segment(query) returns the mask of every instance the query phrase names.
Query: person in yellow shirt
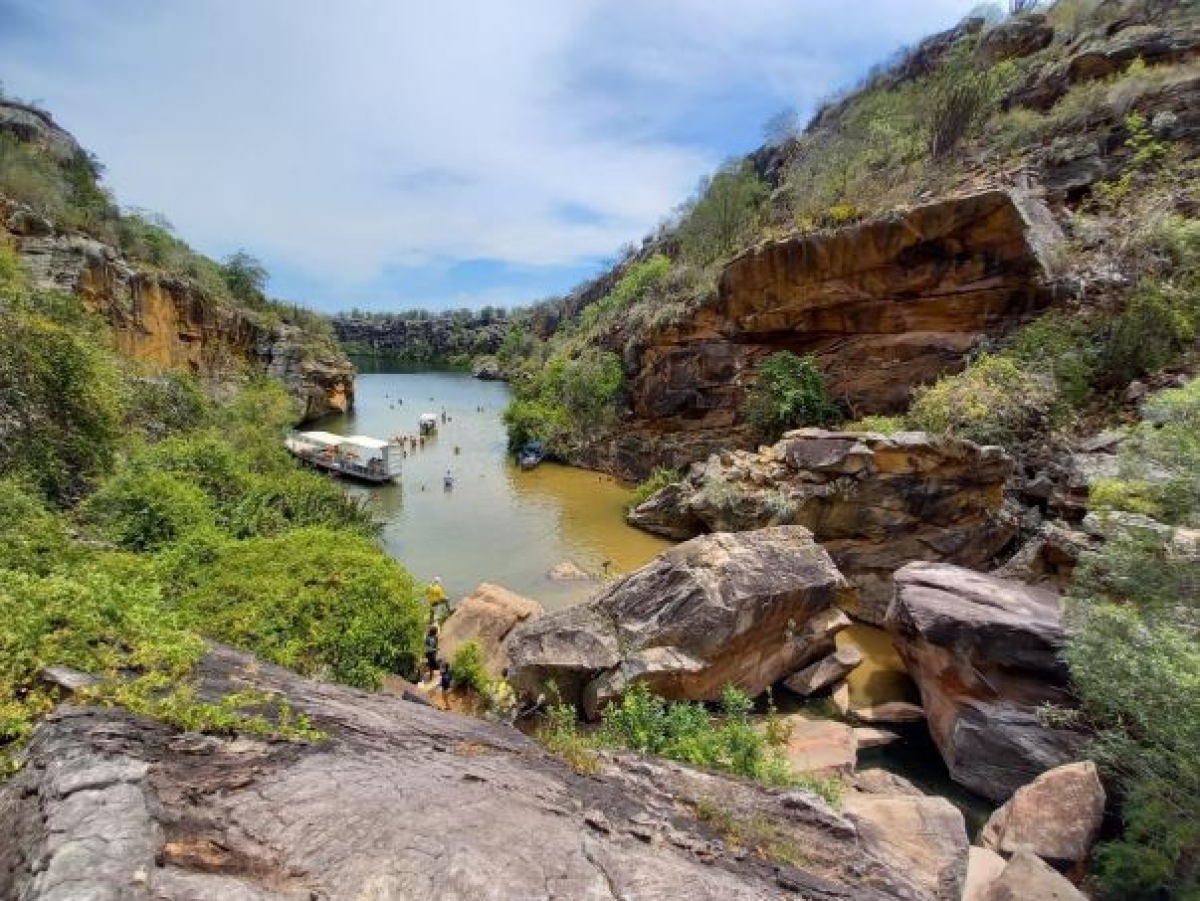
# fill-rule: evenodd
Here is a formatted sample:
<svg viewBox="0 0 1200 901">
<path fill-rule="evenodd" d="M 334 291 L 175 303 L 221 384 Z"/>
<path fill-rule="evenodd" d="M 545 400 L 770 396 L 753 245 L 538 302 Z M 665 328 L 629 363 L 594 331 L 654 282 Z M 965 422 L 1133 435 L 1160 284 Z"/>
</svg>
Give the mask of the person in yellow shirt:
<svg viewBox="0 0 1200 901">
<path fill-rule="evenodd" d="M 441 621 L 449 614 L 448 598 L 440 578 L 436 576 L 425 588 L 425 596 L 430 608 L 431 620 Z"/>
</svg>

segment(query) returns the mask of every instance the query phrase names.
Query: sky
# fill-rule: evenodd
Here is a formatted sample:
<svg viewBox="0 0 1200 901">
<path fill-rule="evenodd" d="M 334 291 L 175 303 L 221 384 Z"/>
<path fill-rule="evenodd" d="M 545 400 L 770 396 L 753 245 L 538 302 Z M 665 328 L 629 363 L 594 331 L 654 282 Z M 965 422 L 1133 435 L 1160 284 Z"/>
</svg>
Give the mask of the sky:
<svg viewBox="0 0 1200 901">
<path fill-rule="evenodd" d="M 820 100 L 856 81 L 869 67 L 927 34 L 951 26 L 978 5 L 978 0 L 489 0 L 339 0 L 338 4 L 312 0 L 0 0 L 0 83 L 10 95 L 38 102 L 100 159 L 119 202 L 163 214 L 193 247 L 218 259 L 242 247 L 260 258 L 271 273 L 269 293 L 325 311 L 512 306 L 566 291 L 616 257 L 622 244 L 639 241 L 691 194 L 704 174 L 763 143 L 763 123 L 782 108 L 795 107 L 804 122 Z"/>
</svg>

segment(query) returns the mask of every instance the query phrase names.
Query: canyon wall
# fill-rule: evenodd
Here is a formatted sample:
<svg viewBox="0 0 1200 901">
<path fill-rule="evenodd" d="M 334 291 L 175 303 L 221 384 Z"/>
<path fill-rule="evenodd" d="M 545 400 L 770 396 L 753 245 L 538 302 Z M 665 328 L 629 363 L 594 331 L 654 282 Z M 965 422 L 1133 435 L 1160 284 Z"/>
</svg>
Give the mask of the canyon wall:
<svg viewBox="0 0 1200 901">
<path fill-rule="evenodd" d="M 116 348 L 126 356 L 156 368 L 184 371 L 220 381 L 242 377 L 250 370 L 264 371 L 282 381 L 296 400 L 301 418 L 310 419 L 351 408 L 354 394 L 354 369 L 338 350 L 315 351 L 298 327 L 276 323 L 212 297 L 188 278 L 156 272 L 125 259 L 113 247 L 81 234 L 56 230 L 48 221 L 0 198 L 0 239 L 14 247 L 36 287 L 78 296 L 87 308 L 108 321 Z"/>
<path fill-rule="evenodd" d="M 757 362 L 779 349 L 813 355 L 827 376 L 832 395 L 854 416 L 898 412 L 906 406 L 911 388 L 962 368 L 969 351 L 1023 323 L 1050 302 L 1051 251 L 1063 237 L 1051 213 L 1037 198 L 1016 191 L 992 190 L 944 199 L 831 232 L 801 235 L 760 245 L 734 259 L 723 270 L 716 299 L 687 322 L 651 332 L 646 338 L 630 384 L 630 411 L 621 433 L 584 451 L 584 462 L 637 480 L 657 465 L 681 466 L 723 448 L 752 446 L 754 439 L 742 415 Z"/>
<path fill-rule="evenodd" d="M 370 317 L 349 315 L 336 316 L 332 320 L 335 332 L 344 346 L 353 353 L 388 356 L 416 362 L 443 362 L 459 356 L 469 357 L 496 353 L 511 326 L 511 319 L 475 314 L 469 317 L 451 315 L 414 318 L 399 316 Z"/>
</svg>

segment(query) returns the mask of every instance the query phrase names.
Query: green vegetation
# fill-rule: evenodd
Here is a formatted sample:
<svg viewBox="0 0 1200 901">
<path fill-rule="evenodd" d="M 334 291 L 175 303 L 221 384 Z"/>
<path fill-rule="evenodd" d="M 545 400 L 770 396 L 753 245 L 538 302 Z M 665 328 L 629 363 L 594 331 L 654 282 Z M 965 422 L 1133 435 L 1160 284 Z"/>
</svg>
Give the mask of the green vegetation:
<svg viewBox="0 0 1200 901">
<path fill-rule="evenodd" d="M 1200 774 L 1194 753 L 1200 738 L 1200 644 L 1196 639 L 1200 618 L 1200 592 L 1196 581 L 1200 549 L 1194 537 L 1148 520 L 1111 521 L 1112 534 L 1101 550 L 1087 555 L 1078 568 L 1069 609 L 1074 626 L 1066 655 L 1085 718 L 1095 735 L 1092 751 L 1117 789 L 1124 830 L 1119 837 L 1102 843 L 1096 851 L 1096 878 L 1104 898 L 1194 897 L 1200 890 L 1200 827 L 1194 815 L 1200 804 Z M 1140 426 L 1122 449 L 1122 463 L 1129 480 L 1116 491 L 1110 486 L 1095 500 L 1136 513 L 1152 512 L 1166 522 L 1195 528 L 1200 521 L 1200 380 L 1185 388 L 1161 393 L 1148 404 L 1148 422 Z"/>
<path fill-rule="evenodd" d="M 728 685 L 723 694 L 720 715 L 716 716 L 700 703 L 664 701 L 639 682 L 631 686 L 619 703 L 611 703 L 603 710 L 601 727 L 589 736 L 578 732 L 575 709 L 569 705 L 554 705 L 539 736 L 549 749 L 566 757 L 576 768 L 586 771 L 596 765 L 589 761 L 589 752 L 602 748 L 625 749 L 731 773 L 772 785 L 804 787 L 834 805 L 840 803 L 841 782 L 793 772 L 778 746 L 789 738 L 777 729 L 759 730 L 751 718 L 753 703 L 742 691 Z"/>
<path fill-rule="evenodd" d="M 484 668 L 481 648 L 476 641 L 468 641 L 457 649 L 451 661 L 451 672 L 455 686 L 476 692 L 482 696 L 487 693 L 490 681 Z"/>
<path fill-rule="evenodd" d="M 940 379 L 935 384 L 917 389 L 906 420 L 913 428 L 967 439 L 980 444 L 1011 447 L 1045 429 L 1054 397 L 1053 388 L 1045 379 L 1006 356 L 983 355 L 961 373 Z"/>
<path fill-rule="evenodd" d="M 129 708 L 191 729 L 262 732 L 293 738 L 317 738 L 318 732 L 277 699 L 256 691 L 202 699 L 191 675 L 208 638 L 220 639 L 302 672 L 371 688 L 389 671 L 414 675 L 426 613 L 408 574 L 376 545 L 371 514 L 330 480 L 297 467 L 280 442 L 295 413 L 280 385 L 266 381 L 248 383 L 232 401 L 216 405 L 194 378 L 143 373 L 111 351 L 106 331 L 69 298 L 30 289 L 10 251 L 0 250 L 0 424 L 0 616 L 7 625 L 0 635 L 0 769 L 11 770 L 32 727 L 62 696 L 62 690 L 40 679 L 42 668 L 58 663 L 90 673 L 99 681 L 82 693 L 85 700 Z"/>
<path fill-rule="evenodd" d="M 682 474 L 676 469 L 665 467 L 657 467 L 652 472 L 650 476 L 635 488 L 626 504 L 626 510 L 632 510 L 645 501 L 651 496 L 663 488 L 681 480 Z"/>
<path fill-rule="evenodd" d="M 759 228 L 761 208 L 768 195 L 768 187 L 760 178 L 749 161 L 735 161 L 724 164 L 711 178 L 704 181 L 681 222 L 679 235 L 684 255 L 695 263 L 704 264 L 735 253 L 751 240 Z"/>
<path fill-rule="evenodd" d="M 761 815 L 741 815 L 712 800 L 702 799 L 695 804 L 696 819 L 712 828 L 729 844 L 761 859 L 781 863 L 796 868 L 804 866 L 806 858 L 802 850 L 785 830 Z"/>
<path fill-rule="evenodd" d="M 620 360 L 614 353 L 589 349 L 576 358 L 555 356 L 536 371 L 527 370 L 513 383 L 514 399 L 503 416 L 508 429 L 510 448 L 515 451 L 531 440 L 543 441 L 550 452 L 564 456 L 615 419 L 617 402 L 624 390 L 624 374 Z"/>
<path fill-rule="evenodd" d="M 824 375 L 811 356 L 798 356 L 788 351 L 780 351 L 767 356 L 757 367 L 755 382 L 748 395 L 746 405 L 746 415 L 748 422 L 767 438 L 773 440 L 791 428 L 829 424 L 840 416 L 839 409 L 829 396 Z"/>
</svg>

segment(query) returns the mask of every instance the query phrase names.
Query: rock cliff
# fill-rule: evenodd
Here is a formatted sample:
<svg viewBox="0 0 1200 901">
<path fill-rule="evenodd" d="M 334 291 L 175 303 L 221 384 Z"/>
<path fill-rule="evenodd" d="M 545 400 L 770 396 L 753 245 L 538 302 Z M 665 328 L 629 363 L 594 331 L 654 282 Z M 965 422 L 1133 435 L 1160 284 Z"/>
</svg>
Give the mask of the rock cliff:
<svg viewBox="0 0 1200 901">
<path fill-rule="evenodd" d="M 998 448 L 981 447 L 965 441 L 916 433 L 883 434 L 806 429 L 789 432 L 779 443 L 756 452 L 734 451 L 715 455 L 693 466 L 684 481 L 660 490 L 629 514 L 631 524 L 674 538 L 685 538 L 708 531 L 751 530 L 789 522 L 807 527 L 859 591 L 848 610 L 860 619 L 881 623 L 892 596 L 892 572 L 911 560 L 947 561 L 982 568 L 1008 544 L 1017 530 L 1002 508 L 1005 481 L 1012 470 L 1012 460 Z"/>
<path fill-rule="evenodd" d="M 353 404 L 355 371 L 343 354 L 331 348 L 313 350 L 298 327 L 268 321 L 213 297 L 191 279 L 153 271 L 124 258 L 117 250 L 93 238 L 77 233 L 60 231 L 44 219 L 0 198 L 0 239 L 14 247 L 36 286 L 78 296 L 88 309 L 102 316 L 110 325 L 117 349 L 132 359 L 160 368 L 186 371 L 217 380 L 234 379 L 255 368 L 283 381 L 295 399 L 302 419 L 348 410 Z"/>
<path fill-rule="evenodd" d="M 768 789 L 632 754 L 604 755 L 598 773 L 582 776 L 514 730 L 396 699 L 310 681 L 218 646 L 200 666 L 202 694 L 255 687 L 282 696 L 330 736 L 316 745 L 185 733 L 117 710 L 64 707 L 37 727 L 24 769 L 0 788 L 0 818 L 7 832 L 0 846 L 0 896 L 35 901 L 81 897 L 135 899 L 582 898 L 666 898 L 731 899 L 957 899 L 965 875 L 968 846 L 961 816 L 942 799 L 856 795 L 843 817 L 804 791 Z M 914 825 L 925 820 L 921 841 L 899 840 L 889 823 Z M 937 827 L 938 844 L 923 837 Z M 735 837 L 752 826 L 753 839 Z"/>
<path fill-rule="evenodd" d="M 657 465 L 680 466 L 724 448 L 754 443 L 743 416 L 745 394 L 757 363 L 772 352 L 785 350 L 814 355 L 828 377 L 831 393 L 855 415 L 896 412 L 906 406 L 911 388 L 962 368 L 967 352 L 989 336 L 1001 335 L 1026 320 L 1049 302 L 1050 254 L 1062 235 L 1049 210 L 1037 199 L 1016 191 L 993 190 L 941 200 L 830 232 L 802 235 L 761 245 L 734 259 L 723 269 L 716 298 L 688 321 L 654 330 L 640 341 L 642 349 L 630 383 L 631 414 L 617 435 L 584 453 L 585 462 L 637 480 Z"/>
</svg>

